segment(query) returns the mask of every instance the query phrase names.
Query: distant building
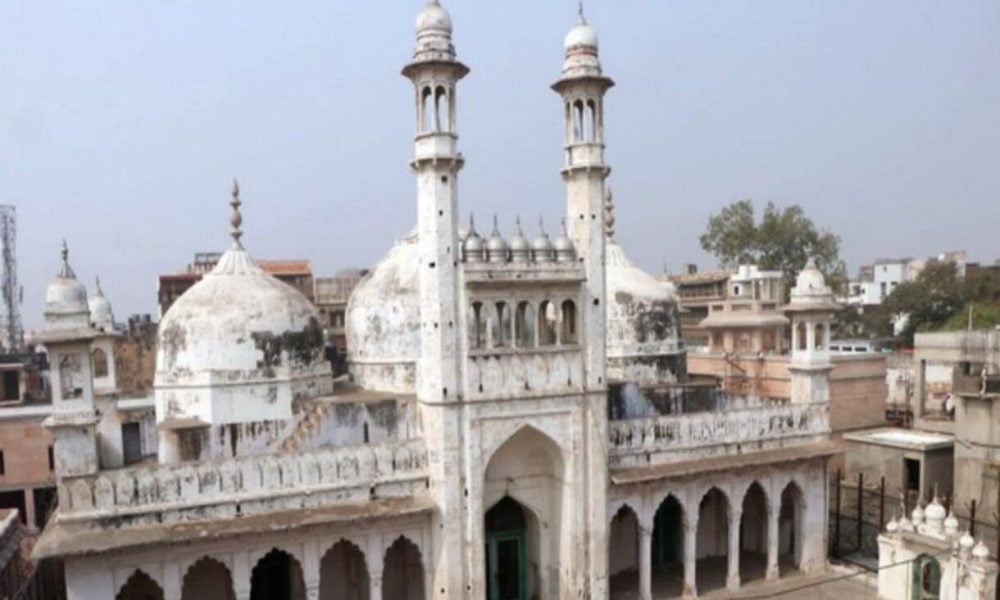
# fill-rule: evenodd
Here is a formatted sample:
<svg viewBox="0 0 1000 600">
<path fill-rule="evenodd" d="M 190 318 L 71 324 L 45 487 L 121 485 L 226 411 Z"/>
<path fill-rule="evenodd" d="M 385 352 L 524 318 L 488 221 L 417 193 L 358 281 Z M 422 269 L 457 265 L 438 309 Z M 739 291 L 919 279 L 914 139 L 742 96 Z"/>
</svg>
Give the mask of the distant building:
<svg viewBox="0 0 1000 600">
<path fill-rule="evenodd" d="M 200 252 L 195 254 L 194 259 L 181 273 L 159 275 L 158 281 L 158 303 L 161 317 L 180 296 L 201 279 L 203 275 L 211 271 L 221 257 L 221 253 L 213 252 Z M 258 260 L 257 262 L 261 269 L 297 289 L 312 302 L 314 301 L 313 276 L 310 261 L 302 259 L 291 260 Z"/>
<path fill-rule="evenodd" d="M 326 329 L 330 340 L 339 353 L 346 351 L 345 318 L 348 301 L 351 293 L 362 279 L 368 273 L 368 269 L 344 269 L 339 271 L 332 277 L 319 277 L 315 279 L 315 304 L 320 314 L 322 326 Z"/>
<path fill-rule="evenodd" d="M 966 253 L 962 251 L 952 251 L 941 254 L 936 257 L 915 259 L 911 258 L 887 259 L 878 259 L 873 264 L 860 267 L 858 277 L 848 283 L 848 297 L 841 299 L 845 304 L 862 307 L 881 304 L 895 289 L 901 283 L 915 280 L 930 261 L 954 262 L 958 268 L 960 276 L 964 276 L 966 269 Z"/>
<path fill-rule="evenodd" d="M 675 286 L 681 306 L 680 321 L 680 334 L 686 345 L 690 347 L 707 346 L 709 341 L 709 334 L 701 325 L 702 320 L 708 316 L 710 305 L 727 299 L 727 283 L 730 275 L 728 271 L 717 271 L 698 273 L 695 265 L 689 265 L 684 275 L 669 276 L 669 279 Z"/>
</svg>

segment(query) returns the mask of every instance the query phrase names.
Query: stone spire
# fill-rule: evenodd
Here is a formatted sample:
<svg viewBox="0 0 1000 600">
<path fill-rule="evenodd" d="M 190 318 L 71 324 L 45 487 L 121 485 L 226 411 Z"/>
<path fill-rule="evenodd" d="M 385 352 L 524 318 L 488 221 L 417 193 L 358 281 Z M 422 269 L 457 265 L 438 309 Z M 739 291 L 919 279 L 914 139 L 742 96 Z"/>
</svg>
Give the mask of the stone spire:
<svg viewBox="0 0 1000 600">
<path fill-rule="evenodd" d="M 232 189 L 230 205 L 232 209 L 230 220 L 231 226 L 231 235 L 234 241 L 234 248 L 243 249 L 241 242 L 242 230 L 241 231 L 242 217 L 240 211 L 241 201 L 239 197 L 239 188 L 237 180 L 234 177 Z"/>
<path fill-rule="evenodd" d="M 99 276 L 95 276 L 95 296 L 104 297 L 103 291 L 101 287 L 100 278 Z"/>
<path fill-rule="evenodd" d="M 69 252 L 67 243 L 64 237 L 62 243 L 62 247 L 61 251 L 62 263 L 58 276 L 62 278 L 75 279 L 75 274 L 68 261 Z"/>
<path fill-rule="evenodd" d="M 605 207 L 605 235 L 610 241 L 614 236 L 614 222 L 615 224 L 614 211 L 613 194 L 611 189 L 609 186 L 606 192 Z"/>
</svg>

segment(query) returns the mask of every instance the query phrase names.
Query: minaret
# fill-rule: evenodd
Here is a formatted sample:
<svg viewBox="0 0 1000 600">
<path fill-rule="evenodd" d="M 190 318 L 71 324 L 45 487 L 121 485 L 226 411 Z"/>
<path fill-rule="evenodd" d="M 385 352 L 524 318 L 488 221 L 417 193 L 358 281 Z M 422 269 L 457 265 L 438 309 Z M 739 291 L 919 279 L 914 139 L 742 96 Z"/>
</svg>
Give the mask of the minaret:
<svg viewBox="0 0 1000 600">
<path fill-rule="evenodd" d="M 561 77 L 551 86 L 562 98 L 565 122 L 565 162 L 561 173 L 566 186 L 566 230 L 575 250 L 575 259 L 582 262 L 585 273 L 580 314 L 582 325 L 585 380 L 582 402 L 582 427 L 586 434 L 581 449 L 589 474 L 586 488 L 581 491 L 581 504 L 588 530 L 577 548 L 579 564 L 586 563 L 588 576 L 578 592 L 579 597 L 608 598 L 607 577 L 608 538 L 606 509 L 607 479 L 606 345 L 605 208 L 605 181 L 611 171 L 604 160 L 603 119 L 604 96 L 614 81 L 603 75 L 598 56 L 598 40 L 595 30 L 586 22 L 581 5 L 578 20 L 565 37 L 565 59 Z"/>
<path fill-rule="evenodd" d="M 603 75 L 598 56 L 598 40 L 595 30 L 586 22 L 581 5 L 577 22 L 565 37 L 565 57 L 562 75 L 552 88 L 562 96 L 565 116 L 565 164 L 562 172 L 567 194 L 566 219 L 568 231 L 586 271 L 586 285 L 584 321 L 587 355 L 586 359 L 588 391 L 603 389 L 605 364 L 605 285 L 604 260 L 606 237 L 604 229 L 605 180 L 611 171 L 604 160 L 603 117 L 604 95 L 614 85 L 611 79 Z"/>
<path fill-rule="evenodd" d="M 802 271 L 798 274 L 795 287 L 791 291 L 791 301 L 784 309 L 791 319 L 792 335 L 792 347 L 789 368 L 791 383 L 791 401 L 798 403 L 830 402 L 829 374 L 833 367 L 829 347 L 833 315 L 842 308 L 835 302 L 831 288 L 826 285 L 824 276 L 815 265 L 811 257 Z"/>
<path fill-rule="evenodd" d="M 430 0 L 418 16 L 416 26 L 416 45 L 413 59 L 401 72 L 414 83 L 415 97 L 416 133 L 414 140 L 414 157 L 410 164 L 417 180 L 418 242 L 420 257 L 421 354 L 417 369 L 417 393 L 422 402 L 437 402 L 453 400 L 458 396 L 456 285 L 457 262 L 459 258 L 457 230 L 457 176 L 463 164 L 463 158 L 457 149 L 456 104 L 456 83 L 468 73 L 468 68 L 457 60 L 451 39 L 452 25 L 449 15 L 437 0 Z"/>
<path fill-rule="evenodd" d="M 62 265 L 59 273 L 46 289 L 45 308 L 45 326 L 37 338 L 45 347 L 50 366 L 49 375 L 52 398 L 52 412 L 43 423 L 52 433 L 54 440 L 53 456 L 56 475 L 60 481 L 59 490 L 60 502 L 68 501 L 66 495 L 71 479 L 94 475 L 99 468 L 96 426 L 99 420 L 95 406 L 91 346 L 96 333 L 91 326 L 86 290 L 76 277 L 69 263 L 69 252 L 64 240 L 62 251 Z"/>
<path fill-rule="evenodd" d="M 415 50 L 412 61 L 403 68 L 402 74 L 413 81 L 416 123 L 413 158 L 410 164 L 417 182 L 420 326 L 421 348 L 416 370 L 417 401 L 421 403 L 421 421 L 428 450 L 429 491 L 438 507 L 433 522 L 433 568 L 428 574 L 427 598 L 466 598 L 466 579 L 463 552 L 466 527 L 462 449 L 460 359 L 460 333 L 458 270 L 460 257 L 457 216 L 457 176 L 463 165 L 463 156 L 457 151 L 456 85 L 468 72 L 468 68 L 457 60 L 452 42 L 452 22 L 446 10 L 435 0 L 429 0 L 417 17 Z"/>
</svg>

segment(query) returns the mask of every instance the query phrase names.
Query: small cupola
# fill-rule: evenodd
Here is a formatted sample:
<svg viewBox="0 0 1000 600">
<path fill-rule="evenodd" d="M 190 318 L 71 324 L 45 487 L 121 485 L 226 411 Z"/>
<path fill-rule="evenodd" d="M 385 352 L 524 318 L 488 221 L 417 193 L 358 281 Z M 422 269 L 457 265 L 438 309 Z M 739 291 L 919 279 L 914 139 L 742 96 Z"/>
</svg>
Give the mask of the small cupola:
<svg viewBox="0 0 1000 600">
<path fill-rule="evenodd" d="M 485 261 L 484 251 L 485 249 L 483 240 L 476 230 L 474 224 L 474 217 L 470 214 L 469 228 L 462 245 L 463 257 L 464 261 L 470 263 L 479 263 Z"/>
</svg>

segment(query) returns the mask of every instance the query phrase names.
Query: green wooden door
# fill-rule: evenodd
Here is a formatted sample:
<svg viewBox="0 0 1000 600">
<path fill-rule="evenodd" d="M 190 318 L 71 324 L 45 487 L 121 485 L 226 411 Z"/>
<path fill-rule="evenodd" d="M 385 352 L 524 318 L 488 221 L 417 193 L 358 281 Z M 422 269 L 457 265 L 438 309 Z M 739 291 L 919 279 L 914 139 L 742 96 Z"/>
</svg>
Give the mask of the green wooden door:
<svg viewBox="0 0 1000 600">
<path fill-rule="evenodd" d="M 489 532 L 487 539 L 487 558 L 488 600 L 527 600 L 525 548 L 524 530 Z"/>
</svg>

